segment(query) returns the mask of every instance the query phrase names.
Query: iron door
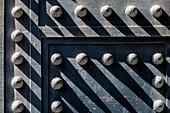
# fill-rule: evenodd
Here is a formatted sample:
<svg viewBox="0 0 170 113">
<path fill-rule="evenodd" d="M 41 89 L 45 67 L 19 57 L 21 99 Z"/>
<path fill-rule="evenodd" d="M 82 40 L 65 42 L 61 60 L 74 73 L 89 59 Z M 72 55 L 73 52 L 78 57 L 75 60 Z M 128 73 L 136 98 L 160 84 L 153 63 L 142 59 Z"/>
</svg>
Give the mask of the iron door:
<svg viewBox="0 0 170 113">
<path fill-rule="evenodd" d="M 158 111 L 165 113 L 170 113 L 170 87 L 169 77 L 170 71 L 170 57 L 169 49 L 170 51 L 169 30 L 170 20 L 169 16 L 170 12 L 169 8 L 170 4 L 169 0 L 160 1 L 152 0 L 75 0 L 0 0 L 0 7 L 1 11 L 0 18 L 0 45 L 0 53 L 2 53 L 0 60 L 0 71 L 2 75 L 0 79 L 0 112 L 5 113 L 17 112 L 30 113 L 44 113 L 59 112 L 68 113 L 73 112 L 86 113 L 90 112 L 99 113 L 129 113 L 152 113 Z M 61 88 L 56 88 L 56 83 Z"/>
</svg>

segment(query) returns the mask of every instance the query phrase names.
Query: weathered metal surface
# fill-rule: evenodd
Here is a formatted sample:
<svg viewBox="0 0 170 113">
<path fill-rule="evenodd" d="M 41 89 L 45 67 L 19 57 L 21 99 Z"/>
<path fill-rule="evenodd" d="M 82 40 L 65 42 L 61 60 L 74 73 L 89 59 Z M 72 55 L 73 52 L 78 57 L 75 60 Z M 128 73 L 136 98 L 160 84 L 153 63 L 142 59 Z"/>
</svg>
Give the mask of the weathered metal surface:
<svg viewBox="0 0 170 113">
<path fill-rule="evenodd" d="M 0 57 L 0 71 L 2 75 L 0 77 L 0 112 L 12 113 L 11 104 L 18 99 L 24 106 L 23 113 L 45 113 L 58 111 L 67 112 L 79 112 L 83 113 L 92 112 L 119 112 L 125 113 L 130 112 L 141 112 L 150 113 L 164 109 L 163 112 L 170 113 L 170 77 L 170 60 L 169 55 L 170 45 L 169 41 L 170 29 L 170 20 L 169 16 L 170 12 L 169 8 L 170 4 L 169 0 L 158 1 L 154 0 L 107 0 L 53 0 L 6 0 L 5 2 L 2 0 L 0 2 L 0 51 L 2 57 Z M 11 86 L 11 79 L 16 76 L 23 78 L 24 84 L 20 89 L 16 89 Z M 22 65 L 14 65 L 11 61 L 12 55 L 17 52 L 20 52 L 24 58 Z M 125 14 L 126 8 L 131 5 L 136 6 L 137 14 L 132 13 L 131 18 Z M 15 40 L 17 34 L 12 35 L 14 30 L 19 30 L 23 36 Z M 11 10 L 18 5 L 23 11 L 16 12 Z M 159 80 L 154 76 L 161 76 L 164 82 L 164 84 Z M 138 58 L 132 56 L 126 57 L 131 53 L 135 53 Z M 54 80 L 55 77 L 60 77 L 62 81 Z M 59 53 L 59 56 L 51 57 L 54 53 Z M 76 60 L 76 56 L 81 53 L 86 53 L 80 56 Z M 161 58 L 159 54 L 155 54 L 159 56 L 153 57 L 155 53 L 162 53 Z M 60 6 L 53 9 L 52 6 Z M 76 6 L 81 6 L 76 10 Z M 4 17 L 5 19 L 5 28 L 4 25 Z M 163 100 L 158 102 L 155 100 Z"/>
<path fill-rule="evenodd" d="M 4 0 L 0 0 L 0 112 L 3 113 L 4 113 L 4 86 L 5 88 L 4 83 L 5 83 L 4 80 Z"/>
<path fill-rule="evenodd" d="M 78 38 L 80 39 L 58 39 L 50 38 L 48 39 L 43 39 L 42 60 L 42 70 L 42 79 L 43 87 L 42 91 L 43 110 L 44 113 L 51 111 L 47 105 L 51 105 L 53 101 L 61 101 L 64 103 L 63 108 L 63 112 L 85 112 L 83 113 L 92 112 L 100 113 L 107 112 L 143 112 L 150 113 L 154 112 L 153 109 L 153 102 L 160 99 L 165 103 L 165 96 L 166 88 L 156 89 L 152 85 L 152 79 L 157 75 L 161 75 L 164 79 L 166 78 L 165 69 L 165 62 L 161 65 L 158 66 L 152 63 L 152 55 L 157 52 L 160 52 L 164 56 L 165 51 L 164 44 L 160 43 L 134 42 L 113 42 L 116 41 L 112 39 L 108 40 L 101 39 L 101 40 L 84 39 Z M 107 52 L 111 53 L 115 57 L 115 62 L 110 66 L 104 66 L 101 61 L 101 56 Z M 62 89 L 55 91 L 50 87 L 51 81 L 54 77 L 60 77 L 64 80 L 64 84 Z M 135 66 L 127 65 L 126 58 L 128 54 L 134 52 L 139 56 L 139 62 Z M 50 56 L 57 52 L 63 56 L 63 61 L 62 65 L 58 66 L 54 66 L 50 61 Z M 76 59 L 77 54 L 85 52 L 89 59 L 86 65 L 82 65 L 77 64 Z M 166 112 L 166 107 L 163 111 Z M 75 103 L 79 103 L 78 105 Z"/>
</svg>

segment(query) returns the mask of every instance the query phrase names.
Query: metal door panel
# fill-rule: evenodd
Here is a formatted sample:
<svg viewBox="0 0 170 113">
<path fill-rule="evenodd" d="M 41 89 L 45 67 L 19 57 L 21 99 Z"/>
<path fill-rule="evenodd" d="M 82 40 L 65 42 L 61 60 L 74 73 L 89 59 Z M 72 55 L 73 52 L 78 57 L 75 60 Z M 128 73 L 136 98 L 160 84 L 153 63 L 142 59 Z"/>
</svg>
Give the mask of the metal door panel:
<svg viewBox="0 0 170 113">
<path fill-rule="evenodd" d="M 61 100 L 64 104 L 64 108 L 63 112 L 82 112 L 86 113 L 91 111 L 92 112 L 100 113 L 107 112 L 146 112 L 148 113 L 153 112 L 152 107 L 154 100 L 161 99 L 165 100 L 165 87 L 160 89 L 155 89 L 152 85 L 152 80 L 154 76 L 159 75 L 165 77 L 165 62 L 160 66 L 156 66 L 151 63 L 151 58 L 154 53 L 159 52 L 163 54 L 165 49 L 163 44 L 159 43 L 152 44 L 144 43 L 129 43 L 131 44 L 122 43 L 116 44 L 113 40 L 107 41 L 85 40 L 83 42 L 78 39 L 71 40 L 71 39 L 64 40 L 60 39 L 43 39 L 43 50 L 42 48 L 43 55 L 42 59 L 43 61 L 42 68 L 43 72 L 42 78 L 43 82 L 43 113 L 51 112 L 50 107 L 51 103 L 56 100 Z M 115 62 L 112 66 L 108 67 L 103 65 L 100 59 L 103 54 L 108 52 L 114 55 Z M 85 66 L 81 66 L 75 63 L 75 58 L 77 54 L 82 52 L 86 53 L 90 59 L 89 63 Z M 51 80 L 55 77 L 61 77 L 64 81 L 64 86 L 60 91 L 54 91 L 51 87 Z M 127 64 L 125 60 L 127 55 L 132 52 L 136 53 L 139 57 L 140 61 L 136 66 L 131 66 Z M 64 61 L 61 66 L 55 66 L 50 62 L 51 56 L 55 53 L 60 53 L 63 57 Z"/>
<path fill-rule="evenodd" d="M 62 101 L 64 105 L 64 112 L 70 113 L 81 112 L 79 113 L 95 112 L 100 113 L 106 112 L 127 113 L 125 112 L 153 113 L 153 101 L 157 99 L 162 99 L 165 104 L 165 109 L 162 113 L 170 113 L 170 86 L 169 76 L 170 74 L 170 64 L 169 52 L 170 46 L 169 39 L 170 29 L 169 31 L 170 20 L 169 16 L 170 12 L 169 7 L 170 3 L 169 0 L 158 1 L 154 0 L 99 0 L 33 0 L 0 0 L 0 51 L 1 55 L 0 60 L 0 113 L 12 113 L 11 106 L 13 101 L 18 100 L 22 100 L 24 107 L 23 113 L 46 113 L 51 112 L 51 104 L 54 100 L 58 99 Z M 75 56 L 81 52 L 86 52 L 90 59 L 89 63 L 85 66 L 80 66 L 75 63 Z M 54 91 L 51 87 L 51 81 L 54 76 L 59 76 L 63 78 L 64 82 L 64 87 L 58 91 Z M 113 54 L 115 61 L 112 66 L 104 66 L 101 62 L 100 58 L 105 52 L 109 52 Z M 85 18 L 76 17 L 73 10 L 80 4 L 87 6 L 89 13 Z M 127 5 L 136 5 L 139 11 L 139 15 L 135 18 L 131 18 L 125 15 L 124 11 Z M 50 61 L 51 55 L 56 52 L 59 52 L 63 55 L 64 61 L 61 66 L 53 66 Z M 63 10 L 63 14 L 61 18 L 54 19 L 49 13 L 50 8 L 54 5 L 59 5 Z M 138 65 L 134 66 L 127 64 L 126 57 L 130 52 L 135 52 L 139 57 L 140 61 Z M 151 81 L 155 75 L 161 75 L 165 81 L 165 83 L 163 87 L 159 89 L 153 88 Z M 158 67 L 151 62 L 151 57 L 155 52 L 159 52 L 163 54 L 164 58 L 164 63 Z M 108 18 L 101 17 L 100 8 L 108 3 L 113 9 L 113 15 Z M 163 15 L 159 18 L 152 17 L 149 10 L 155 4 L 160 5 L 163 9 Z M 21 76 L 24 81 L 24 86 L 20 89 L 16 89 L 11 86 L 11 81 L 14 76 Z M 16 65 L 11 62 L 11 58 L 14 52 L 21 52 L 24 58 L 24 61 L 22 65 Z M 11 16 L 11 11 L 14 6 L 20 6 L 24 9 L 24 14 L 21 18 L 17 19 Z M 18 43 L 13 42 L 11 39 L 11 35 L 14 30 L 19 30 L 23 33 L 24 37 L 22 41 Z"/>
</svg>

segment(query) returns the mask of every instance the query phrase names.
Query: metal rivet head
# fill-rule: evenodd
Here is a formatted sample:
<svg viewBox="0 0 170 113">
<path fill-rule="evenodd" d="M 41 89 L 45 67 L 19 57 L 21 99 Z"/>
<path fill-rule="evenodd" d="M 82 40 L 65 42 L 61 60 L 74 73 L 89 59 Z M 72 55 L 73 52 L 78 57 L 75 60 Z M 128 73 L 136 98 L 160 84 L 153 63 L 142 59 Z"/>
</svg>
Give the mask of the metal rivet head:
<svg viewBox="0 0 170 113">
<path fill-rule="evenodd" d="M 24 106 L 23 103 L 19 100 L 15 100 L 12 104 L 11 106 L 11 110 L 15 113 L 19 113 L 23 111 L 24 110 Z"/>
<path fill-rule="evenodd" d="M 155 102 L 154 100 L 153 106 L 153 110 L 156 112 L 162 112 L 164 108 L 164 102 L 161 100 L 156 100 Z"/>
<path fill-rule="evenodd" d="M 155 5 L 151 7 L 150 12 L 153 17 L 158 18 L 162 15 L 162 9 L 159 5 Z"/>
<path fill-rule="evenodd" d="M 20 52 L 15 52 L 12 56 L 11 61 L 13 64 L 18 65 L 22 64 L 24 59 Z"/>
<path fill-rule="evenodd" d="M 21 18 L 23 15 L 24 11 L 22 7 L 20 6 L 16 6 L 12 9 L 11 13 L 14 18 Z"/>
<path fill-rule="evenodd" d="M 62 13 L 62 11 L 61 7 L 57 6 L 52 6 L 50 9 L 50 13 L 53 17 L 57 18 L 61 17 Z"/>
<path fill-rule="evenodd" d="M 63 59 L 61 55 L 62 54 L 56 53 L 51 56 L 51 61 L 53 65 L 60 65 L 63 61 Z"/>
<path fill-rule="evenodd" d="M 112 55 L 113 54 L 107 53 L 106 53 L 102 56 L 101 60 L 104 65 L 109 66 L 113 64 L 114 60 L 114 59 Z"/>
<path fill-rule="evenodd" d="M 11 83 L 12 87 L 16 89 L 18 89 L 22 87 L 24 83 L 24 79 L 23 81 L 22 77 L 18 76 L 16 76 L 12 79 Z"/>
<path fill-rule="evenodd" d="M 125 11 L 125 14 L 130 17 L 135 17 L 137 15 L 138 11 L 137 7 L 133 5 L 131 5 L 127 7 Z"/>
<path fill-rule="evenodd" d="M 152 61 L 155 65 L 159 65 L 162 64 L 164 59 L 161 53 L 155 53 L 152 57 Z"/>
<path fill-rule="evenodd" d="M 134 53 L 132 53 L 128 55 L 126 59 L 127 63 L 131 65 L 136 65 L 137 64 L 139 59 L 138 60 L 138 56 Z"/>
<path fill-rule="evenodd" d="M 51 82 L 51 86 L 54 90 L 58 90 L 62 88 L 63 84 L 63 80 L 61 78 L 57 77 L 55 78 L 53 78 Z"/>
<path fill-rule="evenodd" d="M 102 7 L 101 6 L 100 13 L 103 17 L 108 17 L 112 15 L 113 9 L 112 10 L 111 6 L 106 5 Z"/>
<path fill-rule="evenodd" d="M 79 5 L 79 7 L 78 5 L 74 11 L 74 13 L 76 16 L 81 18 L 86 16 L 88 11 L 88 10 L 85 6 L 81 5 Z"/>
<path fill-rule="evenodd" d="M 160 88 L 164 85 L 164 81 L 162 77 L 161 76 L 157 76 L 153 78 L 152 81 L 152 85 L 156 88 Z"/>
<path fill-rule="evenodd" d="M 51 104 L 51 108 L 52 112 L 59 113 L 63 110 L 63 104 L 59 101 L 55 101 Z"/>
<path fill-rule="evenodd" d="M 80 64 L 78 65 L 83 65 L 87 64 L 88 60 L 88 56 L 84 53 L 81 53 L 77 55 L 76 58 L 76 63 Z"/>
<path fill-rule="evenodd" d="M 16 30 L 11 33 L 11 38 L 14 42 L 18 43 L 19 42 L 23 39 L 23 34 L 20 30 Z"/>
</svg>

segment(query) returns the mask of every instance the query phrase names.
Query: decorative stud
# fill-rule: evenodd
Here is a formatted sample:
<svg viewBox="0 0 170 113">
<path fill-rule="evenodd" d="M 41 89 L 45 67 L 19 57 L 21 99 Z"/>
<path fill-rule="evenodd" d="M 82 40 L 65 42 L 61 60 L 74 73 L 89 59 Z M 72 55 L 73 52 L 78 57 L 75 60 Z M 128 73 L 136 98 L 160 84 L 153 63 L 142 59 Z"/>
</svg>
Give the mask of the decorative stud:
<svg viewBox="0 0 170 113">
<path fill-rule="evenodd" d="M 164 81 L 162 77 L 161 76 L 157 76 L 153 78 L 152 81 L 152 85 L 156 88 L 160 88 L 164 85 Z"/>
<path fill-rule="evenodd" d="M 51 108 L 52 112 L 59 113 L 63 110 L 63 104 L 59 101 L 55 101 L 51 104 Z"/>
<path fill-rule="evenodd" d="M 53 78 L 51 82 L 51 86 L 54 90 L 58 90 L 62 88 L 63 84 L 63 80 L 61 78 L 57 77 L 55 78 Z"/>
<path fill-rule="evenodd" d="M 106 5 L 102 7 L 101 6 L 100 13 L 101 15 L 106 18 L 112 15 L 113 11 L 114 10 L 110 7 L 112 6 Z"/>
<path fill-rule="evenodd" d="M 114 59 L 112 55 L 113 54 L 107 53 L 106 53 L 102 56 L 101 60 L 104 65 L 109 66 L 113 64 L 114 60 Z"/>
<path fill-rule="evenodd" d="M 127 7 L 125 11 L 125 14 L 130 17 L 135 17 L 137 15 L 138 11 L 137 7 L 133 5 L 131 5 Z"/>
<path fill-rule="evenodd" d="M 162 112 L 164 109 L 164 102 L 161 100 L 156 100 L 155 102 L 154 100 L 153 106 L 153 110 L 156 112 Z"/>
<path fill-rule="evenodd" d="M 137 64 L 139 59 L 138 60 L 138 56 L 134 53 L 130 53 L 127 57 L 126 60 L 128 64 L 132 65 L 136 65 Z"/>
<path fill-rule="evenodd" d="M 12 56 L 11 61 L 13 64 L 18 65 L 22 64 L 24 59 L 20 52 L 15 52 Z"/>
<path fill-rule="evenodd" d="M 164 59 L 161 53 L 155 53 L 152 57 L 152 61 L 155 65 L 159 65 L 163 63 Z"/>
<path fill-rule="evenodd" d="M 14 31 L 13 31 L 11 35 L 11 39 L 16 43 L 20 42 L 23 38 L 23 34 L 20 30 L 16 30 Z"/>
<path fill-rule="evenodd" d="M 15 6 L 11 11 L 12 16 L 15 18 L 21 18 L 23 15 L 24 11 L 22 7 L 20 6 Z"/>
<path fill-rule="evenodd" d="M 161 6 L 157 5 L 155 5 L 151 7 L 150 12 L 153 17 L 158 18 L 161 16 L 163 11 L 162 10 Z"/>
<path fill-rule="evenodd" d="M 62 10 L 60 6 L 52 6 L 50 9 L 50 14 L 55 18 L 57 18 L 61 17 L 62 14 Z"/>
<path fill-rule="evenodd" d="M 62 54 L 56 53 L 51 56 L 51 61 L 53 65 L 57 65 L 57 66 L 61 64 L 63 61 L 63 59 L 61 55 Z"/>
<path fill-rule="evenodd" d="M 74 13 L 76 16 L 81 18 L 86 16 L 88 12 L 88 10 L 85 6 L 81 5 L 79 5 L 79 7 L 78 5 L 74 11 Z"/>
<path fill-rule="evenodd" d="M 24 106 L 22 102 L 20 100 L 16 100 L 12 103 L 11 108 L 11 110 L 15 113 L 20 113 L 24 110 Z"/>
<path fill-rule="evenodd" d="M 88 60 L 88 56 L 84 53 L 79 53 L 76 57 L 76 63 L 80 64 L 78 65 L 83 65 L 87 64 Z"/>
<path fill-rule="evenodd" d="M 22 87 L 24 83 L 24 79 L 23 81 L 22 77 L 18 76 L 16 76 L 12 79 L 11 83 L 12 87 L 16 89 L 18 89 Z"/>
</svg>

